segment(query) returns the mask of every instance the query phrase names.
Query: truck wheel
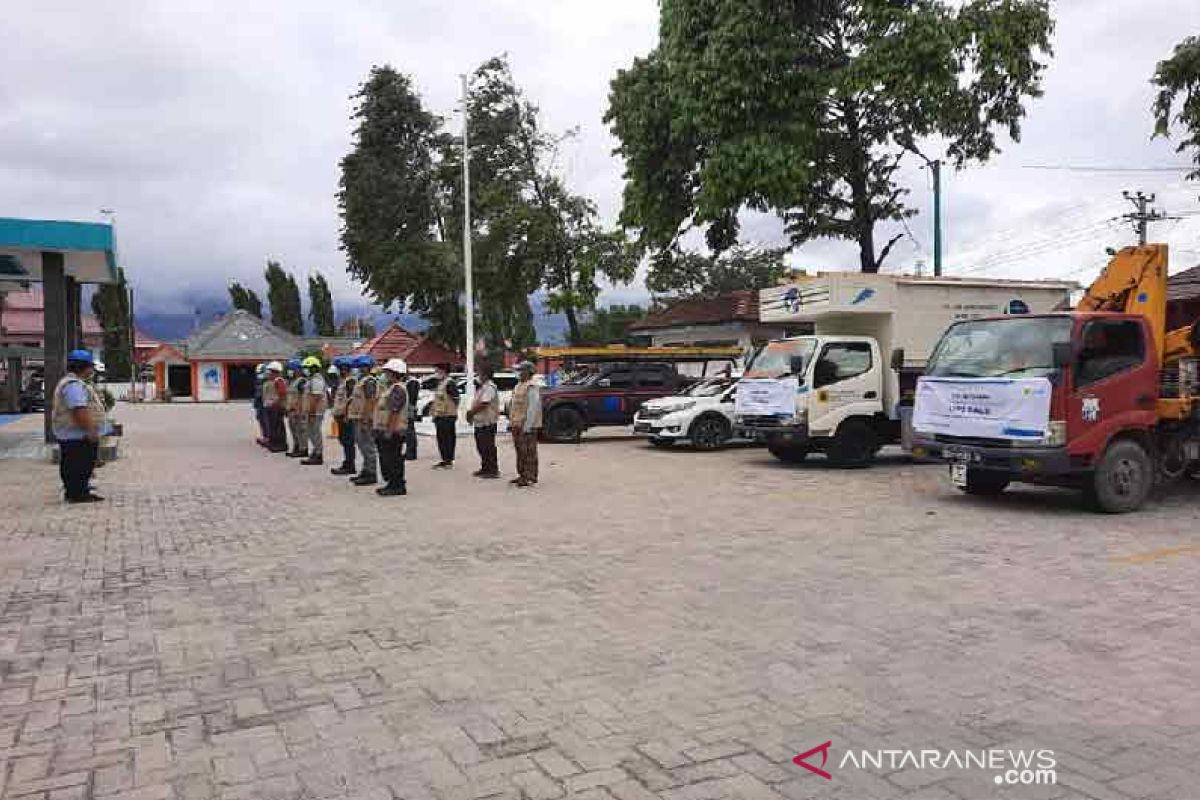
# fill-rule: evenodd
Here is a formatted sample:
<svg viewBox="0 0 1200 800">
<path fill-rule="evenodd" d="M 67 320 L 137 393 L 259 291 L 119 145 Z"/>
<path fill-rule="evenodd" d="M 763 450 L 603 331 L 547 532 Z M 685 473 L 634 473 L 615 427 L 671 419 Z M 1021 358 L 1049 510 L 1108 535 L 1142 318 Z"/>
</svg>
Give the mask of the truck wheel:
<svg viewBox="0 0 1200 800">
<path fill-rule="evenodd" d="M 968 468 L 966 486 L 958 488 L 967 494 L 977 496 L 993 496 L 1004 493 L 1011 481 L 1004 473 Z"/>
<path fill-rule="evenodd" d="M 868 424 L 859 420 L 849 420 L 840 426 L 828 450 L 828 458 L 834 465 L 845 468 L 862 468 L 870 465 L 877 449 L 877 445 L 875 433 Z"/>
<path fill-rule="evenodd" d="M 1130 512 L 1142 507 L 1149 495 L 1154 485 L 1154 464 L 1143 446 L 1131 439 L 1123 439 L 1111 444 L 1099 461 L 1086 492 L 1090 501 L 1100 511 L 1113 514 Z"/>
<path fill-rule="evenodd" d="M 689 437 L 693 447 L 699 450 L 714 450 L 724 445 L 731 436 L 731 427 L 725 419 L 711 415 L 701 417 L 693 423 L 689 432 Z"/>
<path fill-rule="evenodd" d="M 577 442 L 581 437 L 584 427 L 582 416 L 576 409 L 569 407 L 561 407 L 551 410 L 547 416 L 544 428 L 546 437 L 550 442 L 559 443 Z"/>
<path fill-rule="evenodd" d="M 772 444 L 767 445 L 768 451 L 776 458 L 785 463 L 801 463 L 806 459 L 808 452 L 807 448 L 792 445 Z"/>
</svg>

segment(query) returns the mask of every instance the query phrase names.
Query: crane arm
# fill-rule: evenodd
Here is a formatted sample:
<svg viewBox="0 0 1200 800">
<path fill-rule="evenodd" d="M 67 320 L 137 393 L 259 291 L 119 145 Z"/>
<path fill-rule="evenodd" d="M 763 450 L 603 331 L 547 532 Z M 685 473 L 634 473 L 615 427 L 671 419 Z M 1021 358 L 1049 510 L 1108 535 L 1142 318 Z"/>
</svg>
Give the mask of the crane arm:
<svg viewBox="0 0 1200 800">
<path fill-rule="evenodd" d="M 1154 334 L 1157 350 L 1165 361 L 1168 351 L 1166 345 L 1167 279 L 1168 249 L 1164 243 L 1135 247 L 1127 247 L 1118 252 L 1088 289 L 1076 307 L 1076 311 L 1108 311 L 1142 315 L 1146 317 Z"/>
</svg>

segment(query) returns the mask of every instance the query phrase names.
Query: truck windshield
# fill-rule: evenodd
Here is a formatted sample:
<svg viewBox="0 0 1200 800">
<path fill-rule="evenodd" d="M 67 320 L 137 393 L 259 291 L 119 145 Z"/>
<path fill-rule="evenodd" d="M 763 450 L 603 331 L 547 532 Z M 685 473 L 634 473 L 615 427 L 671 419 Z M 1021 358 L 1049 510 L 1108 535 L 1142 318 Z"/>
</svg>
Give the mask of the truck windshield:
<svg viewBox="0 0 1200 800">
<path fill-rule="evenodd" d="M 1046 377 L 1054 373 L 1053 344 L 1070 342 L 1072 322 L 1068 317 L 1030 317 L 960 322 L 950 327 L 943 336 L 928 364 L 925 375 L 936 377 L 991 378 L 998 377 Z"/>
<path fill-rule="evenodd" d="M 794 357 L 802 357 L 806 365 L 810 361 L 817 345 L 814 339 L 805 338 L 770 342 L 758 352 L 743 374 L 746 378 L 780 378 L 792 374 L 791 362 Z"/>
</svg>

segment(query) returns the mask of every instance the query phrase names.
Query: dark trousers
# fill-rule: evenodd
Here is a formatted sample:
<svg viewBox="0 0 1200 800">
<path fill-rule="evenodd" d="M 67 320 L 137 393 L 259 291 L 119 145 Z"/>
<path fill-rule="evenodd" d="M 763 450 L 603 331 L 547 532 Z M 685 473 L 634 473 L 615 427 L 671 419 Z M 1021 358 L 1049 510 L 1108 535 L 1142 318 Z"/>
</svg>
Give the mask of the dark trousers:
<svg viewBox="0 0 1200 800">
<path fill-rule="evenodd" d="M 76 440 L 63 440 L 59 441 L 60 453 L 60 477 L 62 481 L 66 498 L 71 499 L 81 498 L 89 494 L 89 486 L 98 454 L 98 442 L 86 439 Z"/>
<path fill-rule="evenodd" d="M 436 417 L 434 420 L 439 456 L 444 463 L 452 463 L 455 458 L 457 417 Z"/>
<path fill-rule="evenodd" d="M 417 456 L 418 438 L 415 426 L 416 419 L 410 419 L 408 427 L 405 434 L 405 458 L 408 460 L 417 460 Z"/>
<path fill-rule="evenodd" d="M 529 432 L 519 433 L 514 432 L 512 436 L 516 457 L 518 475 L 520 479 L 532 483 L 538 483 L 538 454 L 537 450 L 538 436 L 537 430 Z"/>
<path fill-rule="evenodd" d="M 496 440 L 497 425 L 492 425 L 474 428 L 475 443 L 481 460 L 481 472 L 485 474 L 499 474 Z"/>
<path fill-rule="evenodd" d="M 266 409 L 261 406 L 255 406 L 255 414 L 259 427 L 261 440 L 268 441 L 270 437 L 268 426 L 268 419 Z"/>
<path fill-rule="evenodd" d="M 387 488 L 396 489 L 406 488 L 405 475 L 405 461 L 404 456 L 405 436 L 403 432 L 393 435 L 388 435 L 376 432 L 375 439 L 378 447 L 379 467 Z"/>
<path fill-rule="evenodd" d="M 287 441 L 283 410 L 278 407 L 268 407 L 263 410 L 266 420 L 268 444 L 272 450 L 287 450 Z"/>
<path fill-rule="evenodd" d="M 355 442 L 355 421 L 344 418 L 337 419 L 339 433 L 338 438 L 343 450 L 343 461 L 342 466 L 354 470 L 356 453 Z"/>
</svg>

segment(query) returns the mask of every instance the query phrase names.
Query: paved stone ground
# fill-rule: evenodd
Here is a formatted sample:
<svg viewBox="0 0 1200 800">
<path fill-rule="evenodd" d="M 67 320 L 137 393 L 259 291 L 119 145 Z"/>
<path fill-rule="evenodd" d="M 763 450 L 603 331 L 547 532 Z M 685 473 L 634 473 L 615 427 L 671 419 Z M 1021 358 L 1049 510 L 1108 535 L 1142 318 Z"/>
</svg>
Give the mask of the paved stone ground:
<svg viewBox="0 0 1200 800">
<path fill-rule="evenodd" d="M 471 450 L 452 474 L 430 472 L 433 444 L 425 439 L 408 498 L 385 499 L 253 446 L 246 406 L 124 407 L 125 458 L 98 473 L 105 505 L 63 507 L 52 466 L 20 458 L 0 462 L 0 798 L 323 798 L 652 800 L 928 798 L 1192 798 L 1200 796 L 1200 540 L 1200 486 L 1181 488 L 1140 515 L 1115 518 L 1087 514 L 1070 494 L 1024 489 L 991 502 L 956 496 L 940 469 L 893 462 L 864 472 L 836 472 L 816 463 L 786 468 L 754 448 L 708 454 L 657 450 L 619 436 L 542 449 L 543 484 L 531 492 L 473 480 Z M 998 788 L 989 770 L 838 767 L 849 750 L 1046 747 L 1056 753 L 1056 786 Z M 792 756 L 828 741 L 830 781 L 791 763 Z"/>
</svg>

